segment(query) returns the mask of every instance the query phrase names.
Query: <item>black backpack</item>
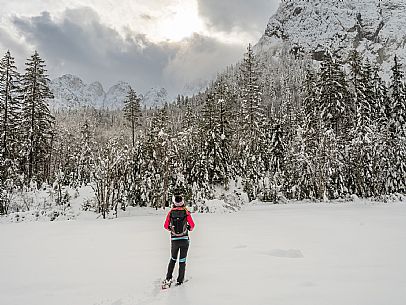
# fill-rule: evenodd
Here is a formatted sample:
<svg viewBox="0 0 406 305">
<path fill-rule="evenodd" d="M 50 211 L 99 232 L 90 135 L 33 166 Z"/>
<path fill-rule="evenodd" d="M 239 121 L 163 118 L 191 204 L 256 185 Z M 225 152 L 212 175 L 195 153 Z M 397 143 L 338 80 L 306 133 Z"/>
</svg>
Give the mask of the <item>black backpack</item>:
<svg viewBox="0 0 406 305">
<path fill-rule="evenodd" d="M 172 210 L 170 214 L 170 224 L 171 230 L 174 235 L 185 235 L 187 232 L 187 214 L 185 209 L 181 209 L 183 210 Z"/>
</svg>

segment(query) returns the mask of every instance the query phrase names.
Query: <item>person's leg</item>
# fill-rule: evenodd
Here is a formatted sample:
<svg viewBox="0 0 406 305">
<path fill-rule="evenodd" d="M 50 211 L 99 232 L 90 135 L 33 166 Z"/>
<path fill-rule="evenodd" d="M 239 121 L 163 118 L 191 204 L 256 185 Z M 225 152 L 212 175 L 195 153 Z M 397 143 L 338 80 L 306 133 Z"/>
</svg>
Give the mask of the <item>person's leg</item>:
<svg viewBox="0 0 406 305">
<path fill-rule="evenodd" d="M 183 283 L 185 275 L 185 271 L 187 254 L 189 246 L 189 240 L 181 240 L 180 250 L 179 265 L 179 273 L 177 281 L 179 284 Z"/>
<path fill-rule="evenodd" d="M 171 241 L 171 258 L 169 262 L 168 267 L 166 278 L 168 280 L 172 279 L 172 276 L 173 272 L 176 262 L 178 254 L 179 249 L 179 245 L 178 241 Z"/>
</svg>

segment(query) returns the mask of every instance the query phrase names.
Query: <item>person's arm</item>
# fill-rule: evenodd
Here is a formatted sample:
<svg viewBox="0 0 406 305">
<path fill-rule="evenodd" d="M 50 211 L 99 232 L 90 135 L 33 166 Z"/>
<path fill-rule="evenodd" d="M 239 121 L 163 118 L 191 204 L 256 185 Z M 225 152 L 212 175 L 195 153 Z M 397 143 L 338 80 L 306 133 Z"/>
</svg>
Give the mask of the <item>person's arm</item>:
<svg viewBox="0 0 406 305">
<path fill-rule="evenodd" d="M 171 231 L 170 227 L 169 229 L 170 221 L 170 215 L 171 211 L 169 211 L 166 218 L 164 225 L 164 228 L 169 231 Z"/>
<path fill-rule="evenodd" d="M 194 221 L 193 220 L 190 212 L 188 210 L 187 215 L 187 221 L 189 225 L 189 231 L 192 231 L 194 229 L 195 225 Z"/>
</svg>

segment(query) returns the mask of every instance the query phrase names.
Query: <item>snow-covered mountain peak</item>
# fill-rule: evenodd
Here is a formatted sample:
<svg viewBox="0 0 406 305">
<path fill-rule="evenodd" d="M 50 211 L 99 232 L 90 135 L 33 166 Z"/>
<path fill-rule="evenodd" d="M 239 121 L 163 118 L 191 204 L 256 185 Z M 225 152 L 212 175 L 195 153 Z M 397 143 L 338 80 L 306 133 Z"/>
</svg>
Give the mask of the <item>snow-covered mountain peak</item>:
<svg viewBox="0 0 406 305">
<path fill-rule="evenodd" d="M 164 88 L 156 89 L 158 88 L 151 88 L 150 90 L 145 93 L 142 97 L 141 102 L 144 106 L 153 108 L 159 106 L 163 105 L 168 102 L 168 94 L 166 89 Z"/>
<path fill-rule="evenodd" d="M 85 85 L 84 84 L 82 80 L 78 77 L 74 75 L 70 74 L 67 74 L 63 75 L 54 80 L 54 82 L 58 82 L 63 83 L 71 87 L 72 88 L 80 88 Z"/>
<path fill-rule="evenodd" d="M 130 89 L 130 85 L 125 82 L 121 81 L 114 85 L 107 91 L 104 102 L 104 108 L 115 109 L 119 109 L 123 108 L 124 104 L 124 101 L 126 98 Z"/>
<path fill-rule="evenodd" d="M 130 85 L 127 83 L 123 81 L 119 81 L 119 82 L 111 87 L 110 88 L 107 92 L 107 94 L 112 94 L 118 92 L 123 93 L 121 92 L 125 92 L 127 95 L 129 88 L 130 90 Z"/>
<path fill-rule="evenodd" d="M 319 60 L 326 49 L 340 56 L 346 57 L 350 50 L 355 48 L 366 57 L 382 65 L 384 71 L 388 71 L 396 53 L 402 62 L 406 63 L 406 32 L 402 29 L 406 28 L 406 3 L 402 0 L 344 0 L 340 1 L 328 0 L 286 0 L 281 2 L 279 9 L 270 19 L 264 34 L 255 47 L 256 52 L 261 54 L 276 55 L 282 47 L 287 47 L 292 53 L 307 52 L 311 54 L 314 59 Z"/>
<path fill-rule="evenodd" d="M 97 108 L 122 109 L 124 105 L 124 101 L 127 96 L 130 86 L 127 82 L 121 81 L 109 88 L 106 94 L 101 83 L 97 81 L 90 84 L 86 84 L 77 76 L 66 74 L 51 81 L 50 84 L 51 91 L 54 93 L 55 99 L 50 101 L 50 105 L 51 109 L 68 109 L 84 107 L 88 106 Z M 148 107 L 153 107 L 162 105 L 169 100 L 167 92 L 164 88 L 156 89 L 152 88 L 143 97 L 144 104 Z"/>
</svg>

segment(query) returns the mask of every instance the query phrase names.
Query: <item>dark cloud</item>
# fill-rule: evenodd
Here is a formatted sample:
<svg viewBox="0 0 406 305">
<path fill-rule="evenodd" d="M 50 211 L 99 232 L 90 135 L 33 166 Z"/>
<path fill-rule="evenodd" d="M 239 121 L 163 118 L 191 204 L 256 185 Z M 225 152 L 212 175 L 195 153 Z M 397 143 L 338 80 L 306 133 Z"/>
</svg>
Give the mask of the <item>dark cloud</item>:
<svg viewBox="0 0 406 305">
<path fill-rule="evenodd" d="M 214 39 L 197 35 L 178 43 L 154 43 L 150 41 L 143 35 L 137 34 L 127 28 L 124 36 L 112 28 L 102 23 L 97 13 L 89 8 L 67 9 L 61 18 L 56 19 L 46 12 L 34 17 L 14 17 L 12 21 L 18 32 L 30 45 L 34 46 L 46 61 L 47 67 L 51 77 L 55 77 L 68 73 L 77 75 L 87 82 L 99 80 L 107 87 L 121 80 L 128 81 L 139 91 L 144 92 L 152 87 L 166 87 L 171 94 L 176 94 L 188 82 L 192 82 L 197 79 L 210 77 L 227 65 L 234 63 L 242 54 L 243 50 L 238 46 L 224 44 Z"/>
<path fill-rule="evenodd" d="M 89 8 L 80 8 L 82 9 L 67 10 L 60 22 L 54 21 L 46 11 L 39 16 L 28 18 L 14 18 L 13 22 L 21 35 L 35 47 L 46 61 L 48 69 L 53 76 L 58 76 L 65 73 L 77 74 L 87 81 L 99 80 L 106 85 L 110 85 L 120 79 L 130 81 L 142 90 L 149 87 L 153 81 L 157 81 L 157 85 L 161 85 L 162 79 L 160 79 L 159 74 L 171 56 L 175 55 L 175 49 L 168 47 L 153 44 L 140 35 L 128 35 L 124 38 L 115 30 L 101 23 L 98 15 Z"/>
<path fill-rule="evenodd" d="M 200 16 L 203 17 L 207 24 L 215 30 L 224 32 L 241 31 L 251 33 L 262 33 L 268 20 L 275 11 L 279 4 L 280 0 L 198 0 L 198 7 Z"/>
</svg>

